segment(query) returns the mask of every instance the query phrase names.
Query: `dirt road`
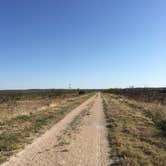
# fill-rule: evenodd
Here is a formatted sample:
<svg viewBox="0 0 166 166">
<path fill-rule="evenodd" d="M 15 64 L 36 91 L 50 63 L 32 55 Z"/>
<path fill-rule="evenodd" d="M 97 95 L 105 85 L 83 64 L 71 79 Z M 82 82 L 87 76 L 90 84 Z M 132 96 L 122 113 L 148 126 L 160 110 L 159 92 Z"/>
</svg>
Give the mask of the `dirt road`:
<svg viewBox="0 0 166 166">
<path fill-rule="evenodd" d="M 101 95 L 97 93 L 97 95 L 89 99 L 77 108 L 71 112 L 62 120 L 54 126 L 42 136 L 34 141 L 32 144 L 27 146 L 24 150 L 13 157 L 7 162 L 1 165 L 4 166 L 63 166 L 105 166 L 109 165 L 109 149 L 107 139 L 107 131 L 105 127 L 105 119 L 103 111 L 103 105 Z"/>
</svg>

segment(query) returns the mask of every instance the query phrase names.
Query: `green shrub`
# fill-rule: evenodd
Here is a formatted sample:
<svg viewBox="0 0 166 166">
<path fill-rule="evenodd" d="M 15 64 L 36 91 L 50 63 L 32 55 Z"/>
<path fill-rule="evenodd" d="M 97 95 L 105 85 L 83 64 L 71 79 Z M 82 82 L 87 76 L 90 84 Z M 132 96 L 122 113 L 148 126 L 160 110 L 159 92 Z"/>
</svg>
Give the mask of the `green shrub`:
<svg viewBox="0 0 166 166">
<path fill-rule="evenodd" d="M 162 131 L 165 136 L 166 136 L 166 118 L 165 120 L 161 120 L 158 124 L 158 126 Z"/>
</svg>

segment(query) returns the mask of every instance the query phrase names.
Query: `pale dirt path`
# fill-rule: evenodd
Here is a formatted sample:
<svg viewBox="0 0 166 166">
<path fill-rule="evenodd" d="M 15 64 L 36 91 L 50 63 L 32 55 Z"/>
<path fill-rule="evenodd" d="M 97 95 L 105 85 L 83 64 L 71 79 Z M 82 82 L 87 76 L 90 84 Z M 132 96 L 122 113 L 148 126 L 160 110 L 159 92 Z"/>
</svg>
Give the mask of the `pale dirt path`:
<svg viewBox="0 0 166 166">
<path fill-rule="evenodd" d="M 83 118 L 83 120 L 81 123 L 81 125 L 79 133 L 76 133 L 75 139 L 71 141 L 68 147 L 68 152 L 61 154 L 59 152 L 59 156 L 61 156 L 61 163 L 59 163 L 59 165 L 68 166 L 108 166 L 109 164 L 109 145 L 107 139 L 107 131 L 105 125 L 106 124 L 103 109 L 103 105 L 102 100 L 100 94 L 99 94 L 96 99 L 92 107 L 89 111 L 90 115 Z"/>
<path fill-rule="evenodd" d="M 77 108 L 71 112 L 62 120 L 54 126 L 42 136 L 34 141 L 35 142 L 28 146 L 21 152 L 14 157 L 13 157 L 7 162 L 1 165 L 4 166 L 63 166 L 107 166 L 109 161 L 108 157 L 109 147 L 107 140 L 107 132 L 105 126 L 105 120 L 103 111 L 103 107 L 102 100 L 100 94 L 91 98 Z M 63 138 L 64 131 L 69 125 L 79 114 L 87 109 L 89 104 L 93 102 L 94 101 L 93 105 L 89 111 L 89 115 L 82 117 L 80 124 L 79 131 L 75 132 L 73 131 L 70 136 L 68 136 L 69 140 L 69 144 L 61 146 L 57 146 L 58 142 L 58 137 Z"/>
</svg>

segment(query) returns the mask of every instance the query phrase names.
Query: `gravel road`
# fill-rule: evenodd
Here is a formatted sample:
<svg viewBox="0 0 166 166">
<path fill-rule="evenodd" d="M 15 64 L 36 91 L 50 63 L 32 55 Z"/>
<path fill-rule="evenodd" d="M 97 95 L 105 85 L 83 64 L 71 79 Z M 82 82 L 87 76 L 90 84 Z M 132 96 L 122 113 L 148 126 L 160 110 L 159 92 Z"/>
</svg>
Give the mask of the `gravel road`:
<svg viewBox="0 0 166 166">
<path fill-rule="evenodd" d="M 16 155 L 10 158 L 11 159 L 1 166 L 105 166 L 109 165 L 109 147 L 107 139 L 107 130 L 105 126 L 105 119 L 103 111 L 103 106 L 102 99 L 100 93 L 89 99 L 78 107 L 72 111 L 63 119 L 49 130 L 43 135 L 35 140 L 31 145 L 26 146 L 24 150 Z"/>
</svg>

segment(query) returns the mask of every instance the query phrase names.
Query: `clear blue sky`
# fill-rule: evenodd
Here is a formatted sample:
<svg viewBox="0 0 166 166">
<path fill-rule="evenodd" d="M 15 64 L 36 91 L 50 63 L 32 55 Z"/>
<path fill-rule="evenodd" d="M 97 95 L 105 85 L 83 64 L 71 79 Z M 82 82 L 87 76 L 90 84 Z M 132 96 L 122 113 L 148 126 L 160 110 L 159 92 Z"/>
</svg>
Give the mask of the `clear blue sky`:
<svg viewBox="0 0 166 166">
<path fill-rule="evenodd" d="M 166 86 L 166 0 L 6 0 L 0 2 L 0 89 L 53 88 L 67 88 L 71 82 L 74 88 L 100 88 L 136 86 Z"/>
</svg>

